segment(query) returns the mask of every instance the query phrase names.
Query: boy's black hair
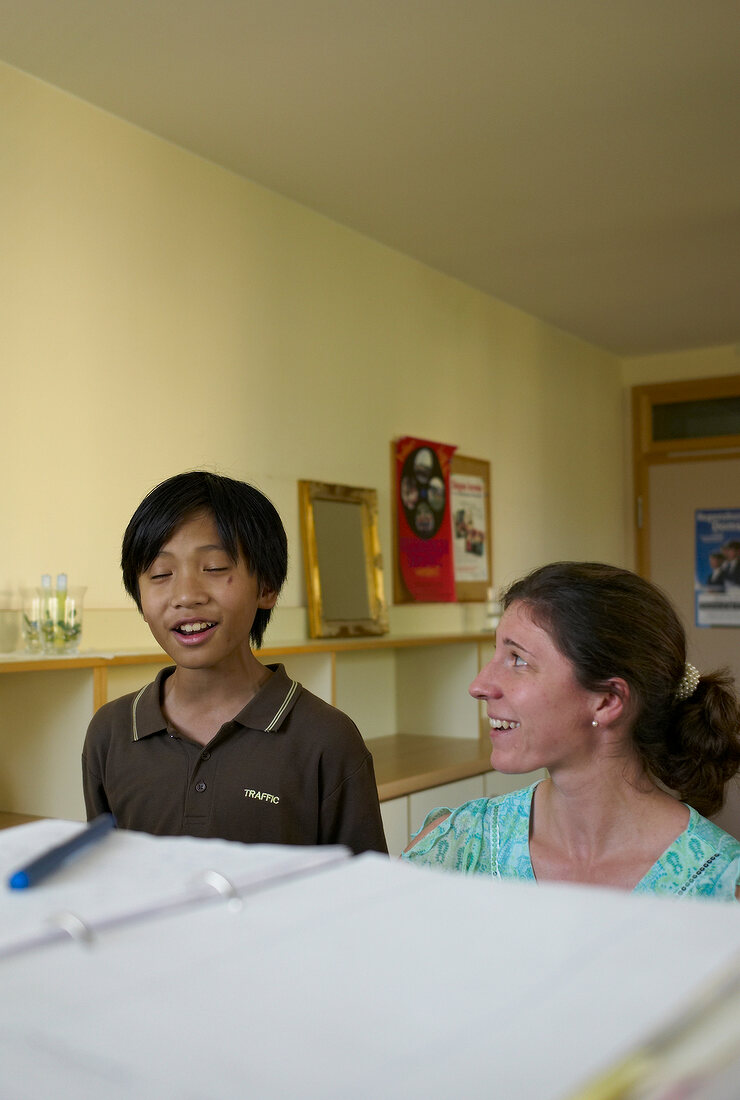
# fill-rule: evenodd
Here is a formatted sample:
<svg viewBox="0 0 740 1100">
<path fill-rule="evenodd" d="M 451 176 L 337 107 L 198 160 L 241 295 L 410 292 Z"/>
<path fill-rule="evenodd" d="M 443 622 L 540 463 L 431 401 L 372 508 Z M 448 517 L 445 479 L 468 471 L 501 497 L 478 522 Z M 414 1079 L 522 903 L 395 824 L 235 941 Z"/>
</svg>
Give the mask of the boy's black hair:
<svg viewBox="0 0 740 1100">
<path fill-rule="evenodd" d="M 287 573 L 287 539 L 281 519 L 271 502 L 257 489 L 246 483 L 204 471 L 190 471 L 173 476 L 156 486 L 138 506 L 125 531 L 122 544 L 121 564 L 124 586 L 141 611 L 139 577 L 147 569 L 181 523 L 203 511 L 213 516 L 223 547 L 235 563 L 241 553 L 250 571 L 255 575 L 259 587 L 279 593 Z M 273 609 L 258 608 L 249 635 L 255 647 L 260 646 Z"/>
</svg>

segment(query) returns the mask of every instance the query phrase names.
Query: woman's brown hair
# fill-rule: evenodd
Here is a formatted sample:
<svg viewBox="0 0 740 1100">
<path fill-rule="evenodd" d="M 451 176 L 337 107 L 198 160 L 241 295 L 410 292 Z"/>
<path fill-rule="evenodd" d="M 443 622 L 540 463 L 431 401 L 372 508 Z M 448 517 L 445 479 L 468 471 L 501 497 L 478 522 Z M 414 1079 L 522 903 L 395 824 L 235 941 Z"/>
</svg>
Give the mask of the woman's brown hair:
<svg viewBox="0 0 740 1100">
<path fill-rule="evenodd" d="M 605 690 L 613 677 L 622 679 L 629 685 L 633 742 L 646 768 L 654 777 L 705 816 L 717 812 L 724 801 L 725 785 L 740 769 L 740 711 L 732 677 L 726 669 L 702 675 L 696 688 L 687 700 L 676 697 L 686 667 L 686 641 L 684 629 L 668 598 L 657 586 L 626 570 L 600 563 L 558 562 L 539 568 L 509 587 L 502 596 L 503 609 L 518 601 L 526 605 L 535 623 L 546 630 L 559 650 L 572 663 L 579 683 L 588 690 Z"/>
</svg>

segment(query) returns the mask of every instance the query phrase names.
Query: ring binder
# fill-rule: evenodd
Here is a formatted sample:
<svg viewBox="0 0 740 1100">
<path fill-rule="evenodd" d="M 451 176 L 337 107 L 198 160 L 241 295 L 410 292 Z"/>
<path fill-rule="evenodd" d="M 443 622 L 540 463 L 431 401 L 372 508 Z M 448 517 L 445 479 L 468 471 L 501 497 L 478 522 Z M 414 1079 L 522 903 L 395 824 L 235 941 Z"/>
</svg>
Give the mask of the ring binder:
<svg viewBox="0 0 740 1100">
<path fill-rule="evenodd" d="M 242 908 L 243 900 L 233 884 L 226 876 L 219 872 L 211 869 L 203 872 L 198 881 L 213 888 L 223 897 L 228 900 L 228 907 L 230 911 L 237 912 Z"/>
<path fill-rule="evenodd" d="M 75 913 L 69 910 L 53 914 L 48 921 L 59 928 L 77 942 L 89 947 L 94 941 L 95 937 L 91 928 Z"/>
</svg>

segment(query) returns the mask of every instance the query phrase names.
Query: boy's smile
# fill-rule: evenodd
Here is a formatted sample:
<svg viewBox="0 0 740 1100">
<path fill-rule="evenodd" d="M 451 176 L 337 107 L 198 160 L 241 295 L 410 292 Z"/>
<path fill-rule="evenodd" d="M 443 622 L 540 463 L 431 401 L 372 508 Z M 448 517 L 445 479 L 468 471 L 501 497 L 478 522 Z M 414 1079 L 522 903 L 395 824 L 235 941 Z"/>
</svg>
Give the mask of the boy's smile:
<svg viewBox="0 0 740 1100">
<path fill-rule="evenodd" d="M 180 524 L 149 567 L 139 578 L 142 613 L 156 640 L 178 665 L 190 668 L 212 668 L 250 651 L 250 631 L 258 608 L 268 608 L 274 605 L 276 596 L 273 592 L 259 593 L 257 578 L 249 571 L 242 555 L 235 563 L 222 546 L 214 519 L 208 513 L 199 513 Z"/>
<path fill-rule="evenodd" d="M 200 620 L 194 622 L 190 621 L 184 621 L 173 629 L 181 636 L 184 644 L 195 644 L 200 641 L 210 633 L 216 626 L 215 622 Z"/>
</svg>

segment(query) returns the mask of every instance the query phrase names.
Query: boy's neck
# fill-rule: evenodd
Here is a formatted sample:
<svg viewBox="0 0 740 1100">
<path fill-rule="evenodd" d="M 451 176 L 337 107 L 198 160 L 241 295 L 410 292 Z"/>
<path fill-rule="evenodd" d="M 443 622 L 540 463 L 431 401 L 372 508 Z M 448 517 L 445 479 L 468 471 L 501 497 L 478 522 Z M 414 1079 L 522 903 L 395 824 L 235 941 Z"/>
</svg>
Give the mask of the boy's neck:
<svg viewBox="0 0 740 1100">
<path fill-rule="evenodd" d="M 161 704 L 166 719 L 184 735 L 204 745 L 218 732 L 223 724 L 233 719 L 252 699 L 273 673 L 248 650 L 246 654 L 233 655 L 232 659 L 209 668 L 188 668 L 178 665 L 174 673 L 165 680 Z"/>
</svg>

